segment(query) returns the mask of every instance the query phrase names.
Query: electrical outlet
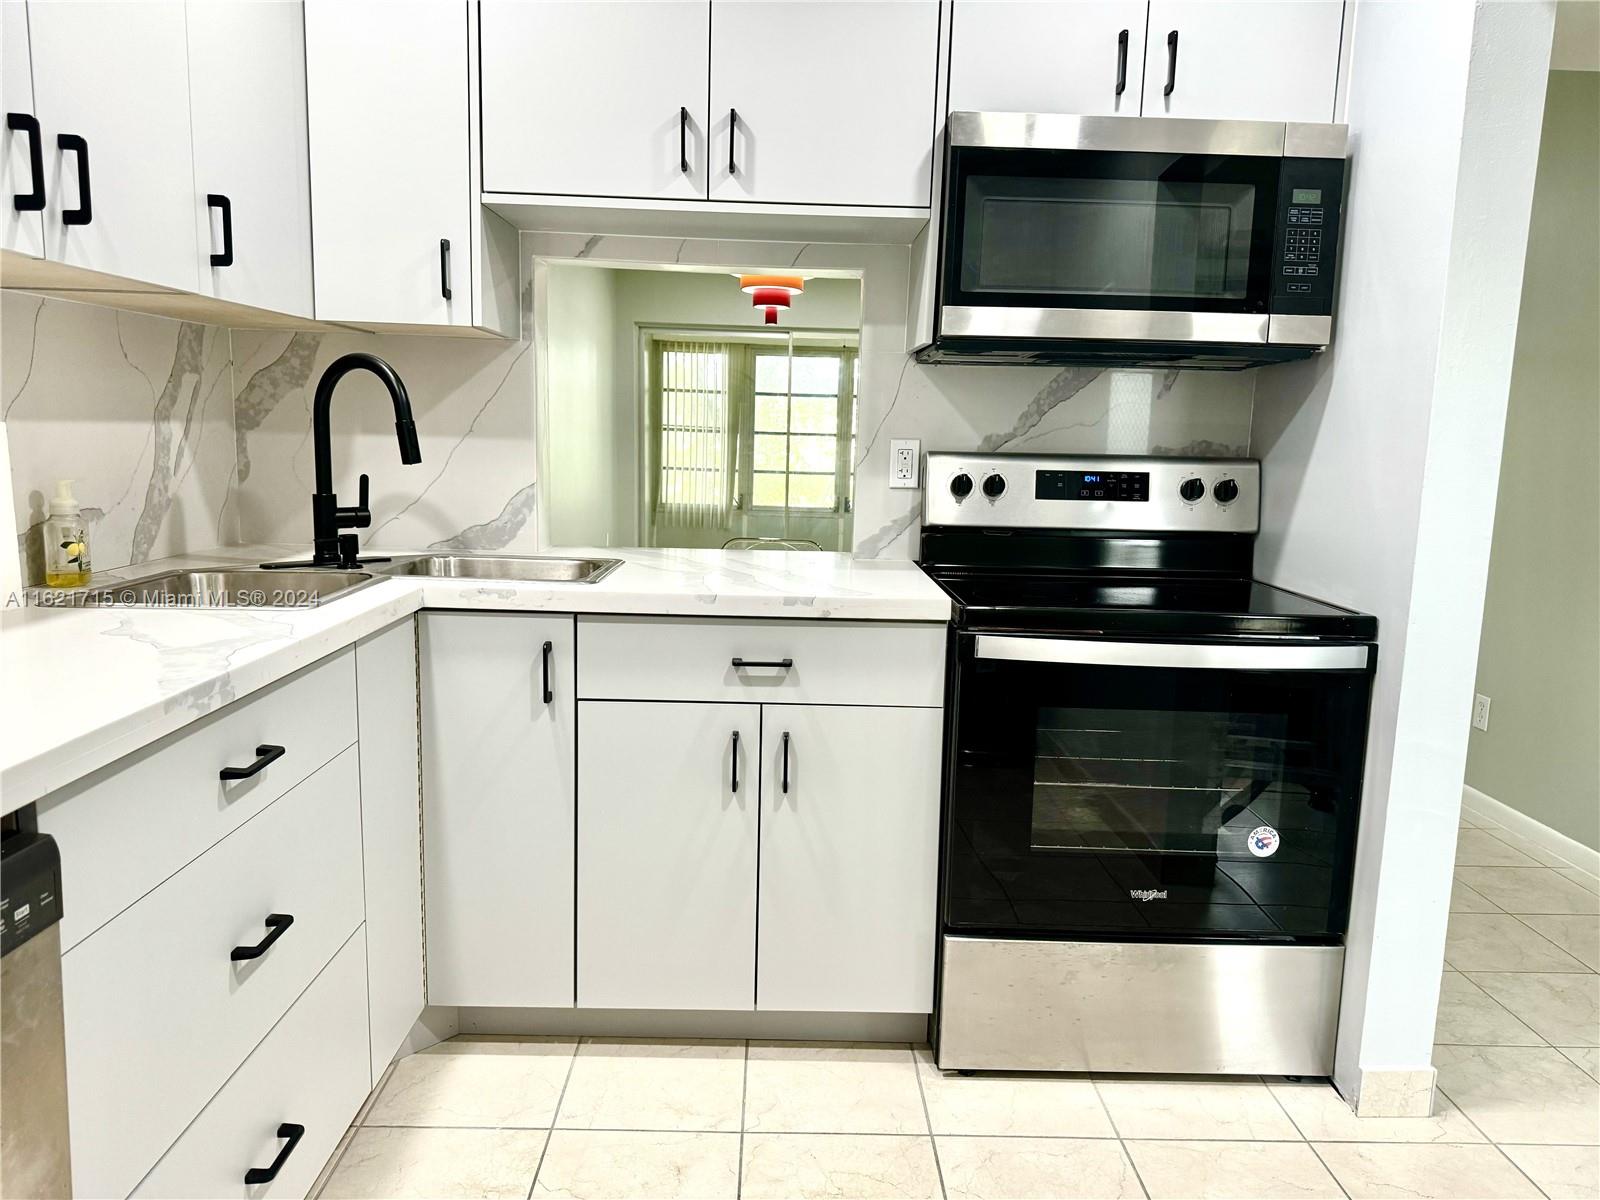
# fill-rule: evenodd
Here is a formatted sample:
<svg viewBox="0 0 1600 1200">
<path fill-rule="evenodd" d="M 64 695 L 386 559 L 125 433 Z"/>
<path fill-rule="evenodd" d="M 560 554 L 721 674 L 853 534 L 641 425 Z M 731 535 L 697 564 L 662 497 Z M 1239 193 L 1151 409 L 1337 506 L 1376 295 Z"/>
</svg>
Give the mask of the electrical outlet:
<svg viewBox="0 0 1600 1200">
<path fill-rule="evenodd" d="M 1472 726 L 1481 731 L 1488 731 L 1491 701 L 1489 697 L 1483 694 L 1475 694 L 1472 719 Z"/>
<path fill-rule="evenodd" d="M 920 485 L 919 471 L 920 459 L 920 441 L 916 439 L 891 439 L 890 444 L 891 461 L 889 487 L 901 489 L 916 488 Z"/>
</svg>

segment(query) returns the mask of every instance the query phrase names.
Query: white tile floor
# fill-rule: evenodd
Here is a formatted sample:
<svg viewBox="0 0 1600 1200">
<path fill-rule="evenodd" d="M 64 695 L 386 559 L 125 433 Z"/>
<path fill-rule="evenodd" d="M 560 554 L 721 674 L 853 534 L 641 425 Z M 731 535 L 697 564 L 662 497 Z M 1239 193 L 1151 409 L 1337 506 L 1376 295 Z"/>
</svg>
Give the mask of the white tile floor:
<svg viewBox="0 0 1600 1200">
<path fill-rule="evenodd" d="M 922 1046 L 586 1039 L 458 1038 L 396 1063 L 340 1147 L 321 1187 L 324 1197 L 744 1197 L 945 1197 L 978 1200 L 1069 1197 L 1600 1197 L 1600 881 L 1470 815 L 1463 822 L 1435 1049 L 1440 1094 L 1433 1118 L 1358 1119 L 1326 1082 L 1276 1079 L 943 1075 Z"/>
</svg>

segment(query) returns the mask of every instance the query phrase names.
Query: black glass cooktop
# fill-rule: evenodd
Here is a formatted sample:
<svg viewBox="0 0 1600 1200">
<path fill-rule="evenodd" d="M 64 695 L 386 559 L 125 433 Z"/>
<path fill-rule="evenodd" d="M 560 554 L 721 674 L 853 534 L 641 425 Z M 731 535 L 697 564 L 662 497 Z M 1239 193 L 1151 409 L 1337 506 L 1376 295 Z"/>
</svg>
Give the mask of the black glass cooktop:
<svg viewBox="0 0 1600 1200">
<path fill-rule="evenodd" d="M 1148 634 L 1191 637 L 1225 636 L 1241 634 L 1368 639 L 1376 638 L 1377 619 L 1252 580 L 1161 576 L 1059 575 L 1037 572 L 965 571 L 935 567 L 927 571 L 956 601 L 958 626 L 971 629 L 1049 628 L 1064 633 Z"/>
</svg>

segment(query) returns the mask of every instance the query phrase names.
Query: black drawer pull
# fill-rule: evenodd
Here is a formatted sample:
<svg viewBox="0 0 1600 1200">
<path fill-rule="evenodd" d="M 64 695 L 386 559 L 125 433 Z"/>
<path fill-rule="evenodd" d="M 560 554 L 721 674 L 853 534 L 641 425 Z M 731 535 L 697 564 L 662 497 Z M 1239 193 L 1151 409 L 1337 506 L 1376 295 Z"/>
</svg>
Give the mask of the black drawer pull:
<svg viewBox="0 0 1600 1200">
<path fill-rule="evenodd" d="M 687 174 L 690 170 L 690 164 L 687 151 L 687 134 L 689 118 L 689 110 L 681 105 L 680 110 L 680 168 L 682 173 Z"/>
<path fill-rule="evenodd" d="M 748 660 L 735 656 L 730 662 L 734 669 L 771 667 L 786 670 L 793 668 L 793 658 L 787 658 L 772 660 Z"/>
<path fill-rule="evenodd" d="M 293 916 L 288 914 L 269 914 L 263 921 L 269 931 L 260 942 L 252 946 L 236 946 L 230 953 L 230 960 L 235 962 L 252 960 L 261 957 L 282 935 L 294 922 Z"/>
<path fill-rule="evenodd" d="M 787 794 L 789 790 L 789 763 L 790 733 L 786 731 L 782 736 L 782 777 L 781 782 L 782 792 Z"/>
<path fill-rule="evenodd" d="M 450 281 L 451 273 L 450 253 L 451 247 L 449 239 L 440 239 L 440 260 L 441 296 L 449 302 L 454 298 Z"/>
<path fill-rule="evenodd" d="M 219 773 L 219 778 L 224 781 L 238 780 L 252 777 L 286 753 L 286 747 L 279 745 L 263 744 L 257 746 L 255 750 L 257 757 L 252 763 L 244 767 L 225 767 Z"/>
<path fill-rule="evenodd" d="M 731 782 L 730 789 L 732 793 L 737 794 L 739 787 L 738 767 L 740 735 L 736 729 L 732 734 L 731 769 Z"/>
<path fill-rule="evenodd" d="M 1129 29 L 1123 29 L 1118 36 L 1118 50 L 1117 73 L 1114 95 L 1119 97 L 1123 95 L 1126 89 L 1129 40 Z"/>
<path fill-rule="evenodd" d="M 553 699 L 550 670 L 553 645 L 552 641 L 544 641 L 542 649 L 543 683 L 542 694 L 544 703 L 548 705 Z"/>
<path fill-rule="evenodd" d="M 74 152 L 76 156 L 79 206 L 75 209 L 63 209 L 61 216 L 62 223 L 69 226 L 90 224 L 92 220 L 92 204 L 87 142 L 85 138 L 77 134 L 64 133 L 57 136 L 57 145 L 60 150 Z"/>
<path fill-rule="evenodd" d="M 736 109 L 730 108 L 729 147 L 728 169 L 730 176 L 737 174 L 736 151 L 736 144 L 738 117 Z"/>
<path fill-rule="evenodd" d="M 1171 30 L 1167 36 L 1168 58 L 1168 68 L 1167 77 L 1163 91 L 1163 97 L 1170 97 L 1175 88 L 1178 51 L 1178 30 Z"/>
<path fill-rule="evenodd" d="M 14 210 L 19 211 L 39 211 L 45 207 L 44 173 L 40 122 L 31 114 L 10 111 L 7 115 L 7 128 L 13 131 L 25 132 L 29 139 L 29 160 L 31 175 L 31 190 L 25 193 L 19 192 L 14 195 Z"/>
<path fill-rule="evenodd" d="M 223 248 L 220 253 L 211 253 L 209 257 L 210 265 L 214 267 L 227 267 L 233 265 L 234 259 L 231 201 L 225 194 L 207 194 L 207 207 L 221 209 Z"/>
<path fill-rule="evenodd" d="M 296 1147 L 305 1133 L 305 1126 L 293 1123 L 282 1123 L 277 1127 L 276 1137 L 287 1140 L 268 1168 L 251 1168 L 245 1173 L 244 1182 L 247 1186 L 272 1182 Z"/>
</svg>

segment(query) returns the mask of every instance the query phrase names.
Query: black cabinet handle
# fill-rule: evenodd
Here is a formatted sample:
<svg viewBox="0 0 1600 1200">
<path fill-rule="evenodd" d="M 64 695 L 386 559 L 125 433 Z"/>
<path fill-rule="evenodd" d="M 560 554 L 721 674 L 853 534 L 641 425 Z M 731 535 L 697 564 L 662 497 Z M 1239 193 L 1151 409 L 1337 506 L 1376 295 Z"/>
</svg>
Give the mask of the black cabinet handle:
<svg viewBox="0 0 1600 1200">
<path fill-rule="evenodd" d="M 230 953 L 230 960 L 235 962 L 251 960 L 261 957 L 294 922 L 294 916 L 287 914 L 269 914 L 263 921 L 269 931 L 261 941 L 251 946 L 236 946 Z"/>
<path fill-rule="evenodd" d="M 1166 82 L 1163 91 L 1163 97 L 1169 97 L 1173 93 L 1175 86 L 1177 57 L 1178 53 L 1178 30 L 1171 30 L 1167 36 L 1168 58 L 1168 70 Z"/>
<path fill-rule="evenodd" d="M 252 777 L 286 753 L 285 747 L 280 745 L 264 744 L 257 746 L 255 750 L 257 757 L 252 763 L 244 767 L 225 767 L 219 773 L 219 778 L 224 781 L 238 780 Z"/>
<path fill-rule="evenodd" d="M 44 174 L 41 133 L 39 122 L 32 114 L 12 112 L 7 114 L 7 129 L 26 133 L 29 139 L 29 161 L 31 176 L 31 190 L 25 193 L 19 192 L 14 195 L 14 207 L 16 211 L 39 211 L 45 207 Z"/>
<path fill-rule="evenodd" d="M 687 174 L 691 170 L 687 151 L 687 133 L 689 118 L 688 108 L 680 106 L 680 164 L 681 172 Z"/>
<path fill-rule="evenodd" d="M 553 699 L 550 671 L 553 646 L 552 641 L 544 641 L 542 648 L 543 688 L 543 700 L 546 705 L 550 704 Z"/>
<path fill-rule="evenodd" d="M 63 209 L 61 218 L 64 225 L 89 225 L 92 220 L 92 204 L 87 140 L 78 134 L 63 133 L 57 136 L 57 144 L 60 151 L 76 153 L 77 159 L 77 170 L 79 206 L 75 209 Z"/>
<path fill-rule="evenodd" d="M 227 196 L 220 194 L 207 194 L 207 206 L 220 209 L 222 218 L 223 246 L 221 253 L 212 253 L 209 260 L 212 267 L 225 267 L 233 265 L 234 260 L 231 203 Z"/>
<path fill-rule="evenodd" d="M 789 792 L 789 763 L 790 733 L 786 731 L 782 736 L 782 760 L 781 783 L 782 792 L 786 794 Z"/>
<path fill-rule="evenodd" d="M 731 771 L 730 789 L 732 793 L 737 794 L 739 786 L 738 767 L 740 735 L 736 729 L 732 734 Z"/>
<path fill-rule="evenodd" d="M 448 301 L 452 299 L 452 289 L 450 283 L 450 239 L 440 239 L 440 258 L 441 296 Z"/>
<path fill-rule="evenodd" d="M 282 1123 L 277 1127 L 276 1137 L 287 1140 L 268 1168 L 251 1168 L 245 1173 L 244 1182 L 247 1186 L 272 1182 L 296 1147 L 305 1133 L 305 1127 L 299 1124 Z"/>
<path fill-rule="evenodd" d="M 1129 30 L 1125 28 L 1118 34 L 1118 60 L 1116 86 L 1114 94 L 1119 97 L 1124 94 L 1126 87 L 1126 82 L 1129 42 Z"/>
<path fill-rule="evenodd" d="M 748 660 L 735 656 L 731 661 L 731 666 L 736 669 L 749 668 L 760 668 L 767 667 L 787 670 L 793 668 L 793 658 L 787 658 L 772 660 Z"/>
<path fill-rule="evenodd" d="M 730 108 L 729 151 L 728 170 L 730 175 L 737 174 L 737 167 L 735 154 L 736 146 L 736 136 L 738 121 L 737 109 Z"/>
</svg>

